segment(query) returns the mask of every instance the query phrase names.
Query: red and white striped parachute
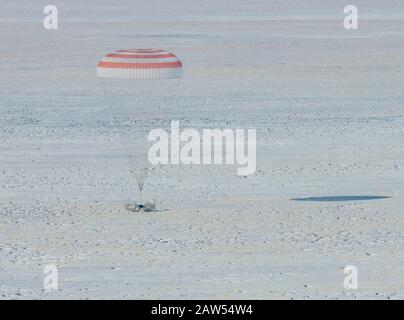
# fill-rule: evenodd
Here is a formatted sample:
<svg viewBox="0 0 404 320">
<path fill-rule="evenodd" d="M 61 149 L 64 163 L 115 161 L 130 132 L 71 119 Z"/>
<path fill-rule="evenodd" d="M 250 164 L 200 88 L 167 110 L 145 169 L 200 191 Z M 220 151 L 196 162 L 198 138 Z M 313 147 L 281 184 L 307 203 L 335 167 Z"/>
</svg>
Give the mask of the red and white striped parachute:
<svg viewBox="0 0 404 320">
<path fill-rule="evenodd" d="M 124 50 L 119 50 L 113 53 L 109 53 L 100 60 L 97 66 L 97 76 L 100 78 L 109 78 L 135 80 L 149 80 L 172 79 L 177 79 L 182 78 L 183 72 L 183 66 L 181 62 L 174 54 L 158 49 L 126 49 Z"/>
<path fill-rule="evenodd" d="M 148 155 L 149 142 L 147 138 L 147 133 L 150 129 L 147 110 L 160 113 L 163 106 L 167 106 L 168 110 L 176 106 L 175 99 L 179 84 L 183 75 L 183 66 L 181 62 L 174 54 L 158 49 L 126 49 L 107 54 L 98 62 L 97 71 L 98 83 L 102 88 L 113 119 L 114 128 L 118 131 L 127 156 L 130 162 L 130 171 L 134 175 L 140 191 L 140 201 L 142 201 L 142 191 L 150 166 Z"/>
</svg>

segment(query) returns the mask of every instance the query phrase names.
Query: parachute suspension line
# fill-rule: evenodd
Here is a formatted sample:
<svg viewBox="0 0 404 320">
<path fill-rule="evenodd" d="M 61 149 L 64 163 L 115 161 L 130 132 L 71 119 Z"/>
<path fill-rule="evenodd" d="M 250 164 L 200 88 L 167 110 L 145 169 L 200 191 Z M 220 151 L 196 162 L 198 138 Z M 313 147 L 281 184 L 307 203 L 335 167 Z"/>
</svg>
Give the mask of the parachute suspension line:
<svg viewBox="0 0 404 320">
<path fill-rule="evenodd" d="M 133 180 L 134 172 L 131 160 L 130 151 L 125 142 L 127 137 L 125 136 L 126 131 L 123 127 L 128 124 L 124 124 L 116 115 L 116 110 L 117 106 L 115 105 L 118 100 L 113 90 L 107 90 L 108 86 L 105 79 L 98 79 L 101 83 L 101 87 L 105 97 L 107 101 L 107 106 L 112 117 L 110 127 L 111 131 L 117 133 L 118 137 L 119 144 L 125 153 L 125 156 L 128 164 L 129 170 L 129 175 Z M 135 177 L 136 184 L 137 182 Z"/>
</svg>

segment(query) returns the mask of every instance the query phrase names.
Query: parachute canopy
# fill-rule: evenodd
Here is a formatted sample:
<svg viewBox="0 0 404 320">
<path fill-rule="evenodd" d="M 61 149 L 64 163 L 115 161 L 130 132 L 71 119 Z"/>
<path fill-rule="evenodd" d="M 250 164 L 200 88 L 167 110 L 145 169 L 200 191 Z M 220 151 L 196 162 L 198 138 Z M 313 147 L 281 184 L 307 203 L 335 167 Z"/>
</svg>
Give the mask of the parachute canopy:
<svg viewBox="0 0 404 320">
<path fill-rule="evenodd" d="M 183 66 L 181 62 L 174 54 L 158 49 L 126 49 L 124 50 L 119 50 L 113 53 L 109 53 L 100 60 L 97 66 L 97 77 L 102 78 L 109 78 L 135 80 L 149 80 L 172 79 L 177 79 L 182 78 L 183 72 Z"/>
</svg>

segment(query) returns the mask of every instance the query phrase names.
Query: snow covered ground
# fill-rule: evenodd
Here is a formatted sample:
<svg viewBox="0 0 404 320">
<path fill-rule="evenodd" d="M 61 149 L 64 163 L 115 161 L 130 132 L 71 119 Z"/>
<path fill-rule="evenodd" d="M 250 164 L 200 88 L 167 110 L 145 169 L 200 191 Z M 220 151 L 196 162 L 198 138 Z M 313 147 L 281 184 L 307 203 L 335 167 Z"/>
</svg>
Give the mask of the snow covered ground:
<svg viewBox="0 0 404 320">
<path fill-rule="evenodd" d="M 158 1 L 52 1 L 59 8 L 59 30 L 47 31 L 42 26 L 43 8 L 49 1 L 10 1 L 2 6 L 0 15 L 0 297 L 6 299 L 128 298 L 132 299 L 163 298 L 229 299 L 234 298 L 403 299 L 404 295 L 404 4 L 400 1 L 354 1 L 359 9 L 359 30 L 347 31 L 343 27 L 345 1 L 290 0 Z M 137 185 L 129 173 L 128 162 L 118 136 L 111 127 L 111 115 L 95 74 L 96 62 L 106 53 L 117 49 L 159 47 L 175 53 L 184 62 L 185 76 L 179 87 L 177 99 L 162 106 L 140 106 L 138 121 L 146 128 L 168 128 L 170 120 L 175 119 L 185 128 L 253 128 L 257 130 L 257 173 L 247 178 L 237 176 L 235 166 L 164 166 L 155 171 L 147 181 L 144 197 L 157 199 L 159 212 L 134 214 L 124 210 L 125 204 L 137 198 Z M 57 265 L 59 273 L 59 290 L 46 291 L 43 286 L 43 267 L 50 264 Z M 346 265 L 358 266 L 359 289 L 345 291 L 343 270 Z"/>
</svg>

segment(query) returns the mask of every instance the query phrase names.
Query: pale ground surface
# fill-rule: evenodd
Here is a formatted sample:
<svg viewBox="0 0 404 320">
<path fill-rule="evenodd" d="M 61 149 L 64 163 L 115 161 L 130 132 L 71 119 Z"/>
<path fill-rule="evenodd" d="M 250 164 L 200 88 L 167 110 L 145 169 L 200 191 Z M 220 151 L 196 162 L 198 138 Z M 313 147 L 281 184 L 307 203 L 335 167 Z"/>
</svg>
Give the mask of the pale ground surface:
<svg viewBox="0 0 404 320">
<path fill-rule="evenodd" d="M 121 7 L 110 1 L 53 1 L 59 8 L 59 31 L 49 32 L 42 28 L 42 9 L 49 1 L 19 1 L 2 4 L 0 14 L 0 111 L 0 298 L 64 299 L 71 298 L 276 298 L 346 298 L 395 299 L 404 298 L 404 104 L 404 5 L 402 1 L 355 1 L 360 10 L 360 30 L 346 32 L 342 27 L 344 1 L 177 1 L 121 1 Z M 133 199 L 137 188 L 128 173 L 128 163 L 118 139 L 111 129 L 103 94 L 95 80 L 95 63 L 105 52 L 126 47 L 160 47 L 176 53 L 184 63 L 187 73 L 180 86 L 176 103 L 150 109 L 142 105 L 141 115 L 145 128 L 167 127 L 170 119 L 180 120 L 183 127 L 256 128 L 258 137 L 258 166 L 256 175 L 246 178 L 238 177 L 234 166 L 162 167 L 147 181 L 145 197 L 156 197 L 161 212 L 135 215 L 124 210 L 124 204 Z M 332 202 L 299 202 L 293 197 L 348 196 L 390 196 L 381 200 Z M 43 268 L 47 263 L 59 266 L 59 291 L 43 291 Z M 359 290 L 343 291 L 344 265 L 356 265 L 359 270 Z"/>
</svg>

